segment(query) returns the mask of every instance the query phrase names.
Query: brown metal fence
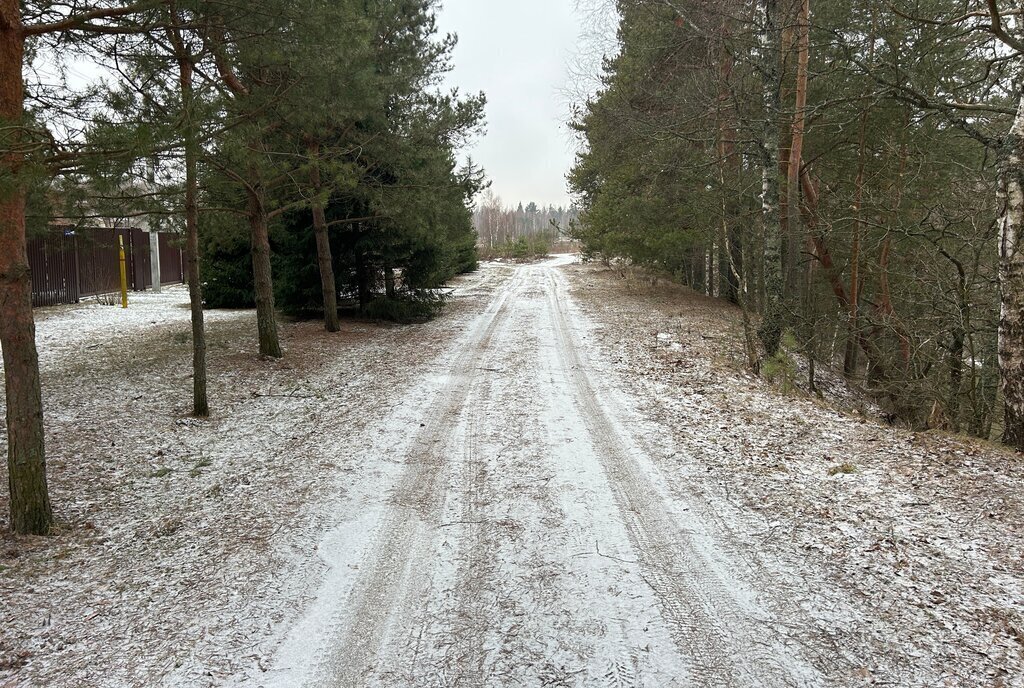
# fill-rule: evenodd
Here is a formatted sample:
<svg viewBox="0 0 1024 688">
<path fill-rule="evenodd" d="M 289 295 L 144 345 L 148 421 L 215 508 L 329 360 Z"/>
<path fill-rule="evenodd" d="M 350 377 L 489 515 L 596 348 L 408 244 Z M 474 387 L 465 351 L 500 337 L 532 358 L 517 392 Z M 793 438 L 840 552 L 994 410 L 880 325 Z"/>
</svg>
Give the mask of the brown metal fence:
<svg viewBox="0 0 1024 688">
<path fill-rule="evenodd" d="M 78 256 L 76 248 L 76 236 L 70 231 L 57 230 L 43 237 L 30 240 L 28 244 L 28 258 L 31 276 L 33 306 L 44 306 L 79 302 Z"/>
<path fill-rule="evenodd" d="M 161 282 L 168 284 L 185 282 L 186 278 L 185 264 L 179 235 L 170 233 L 160 233 L 159 238 L 159 246 L 161 277 Z"/>
<path fill-rule="evenodd" d="M 137 228 L 132 228 L 126 247 L 126 252 L 130 249 L 130 266 L 131 272 L 128 278 L 130 283 L 136 291 L 148 289 L 152 286 L 151 257 L 149 234 Z"/>
<path fill-rule="evenodd" d="M 149 235 L 141 230 L 133 229 L 54 229 L 45 236 L 30 239 L 27 246 L 32 279 L 34 306 L 76 303 L 83 297 L 115 292 L 120 289 L 119 240 L 124 239 L 128 285 L 132 291 L 141 291 L 152 286 L 151 260 Z M 161 284 L 182 283 L 184 279 L 181 249 L 177 247 L 174 234 L 160 233 Z"/>
<path fill-rule="evenodd" d="M 127 258 L 129 262 L 128 269 L 129 288 L 135 289 L 132 280 L 134 272 L 131 268 L 130 232 L 126 230 L 90 229 L 77 232 L 79 262 L 79 294 L 84 297 L 120 291 L 119 256 L 119 237 L 124 238 Z"/>
</svg>

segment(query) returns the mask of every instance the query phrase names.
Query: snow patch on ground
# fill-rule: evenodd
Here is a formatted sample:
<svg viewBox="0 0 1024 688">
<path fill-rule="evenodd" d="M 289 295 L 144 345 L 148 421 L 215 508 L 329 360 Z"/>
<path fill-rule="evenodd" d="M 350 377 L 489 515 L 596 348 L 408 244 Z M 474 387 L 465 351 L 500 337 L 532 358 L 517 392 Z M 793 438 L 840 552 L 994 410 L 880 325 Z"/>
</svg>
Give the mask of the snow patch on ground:
<svg viewBox="0 0 1024 688">
<path fill-rule="evenodd" d="M 345 321 L 342 333 L 328 336 L 317 322 L 281 323 L 287 357 L 281 361 L 258 360 L 253 312 L 208 312 L 211 420 L 190 419 L 191 362 L 186 289 L 172 287 L 159 294 L 134 294 L 129 310 L 92 304 L 41 311 L 38 329 L 43 380 L 51 495 L 60 529 L 57 537 L 33 538 L 0 535 L 0 685 L 219 685 L 235 680 L 251 686 L 289 626 L 339 561 L 318 558 L 318 543 L 340 523 L 373 516 L 366 509 L 398 468 L 386 449 L 390 440 L 409 432 L 407 427 L 381 428 L 382 418 L 403 419 L 392 412 L 397 395 L 445 357 L 446 348 L 488 298 L 460 295 L 474 290 L 487 273 L 460 279 L 447 316 L 414 329 Z M 360 450 L 370 433 L 387 433 L 377 440 L 382 452 L 369 456 Z M 0 531 L 8 509 L 5 489 L 0 496 Z M 349 532 L 349 545 L 358 550 L 358 529 Z"/>
<path fill-rule="evenodd" d="M 583 265 L 570 269 L 573 292 L 596 325 L 590 335 L 605 363 L 606 379 L 627 380 L 634 391 L 626 397 L 649 422 L 648 451 L 680 500 L 695 505 L 714 538 L 746 564 L 746 574 L 781 624 L 789 625 L 787 609 L 804 609 L 816 623 L 789 628 L 794 643 L 808 649 L 832 685 L 1024 685 L 1024 540 L 1020 535 L 1024 521 L 1019 495 L 1024 493 L 1024 461 L 1001 447 L 936 433 L 918 434 L 889 428 L 839 412 L 809 397 L 785 396 L 743 372 L 739 314 L 723 304 L 677 288 L 616 279 L 611 272 Z"/>
</svg>

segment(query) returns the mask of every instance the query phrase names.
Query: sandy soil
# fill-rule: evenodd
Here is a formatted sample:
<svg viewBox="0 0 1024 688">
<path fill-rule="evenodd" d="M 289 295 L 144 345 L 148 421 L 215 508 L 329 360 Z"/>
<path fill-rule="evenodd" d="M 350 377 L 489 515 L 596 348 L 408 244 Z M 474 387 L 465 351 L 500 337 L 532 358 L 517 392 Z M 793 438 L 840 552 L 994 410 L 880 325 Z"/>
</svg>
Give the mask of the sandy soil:
<svg viewBox="0 0 1024 688">
<path fill-rule="evenodd" d="M 433 323 L 405 328 L 350 323 L 334 338 L 310 322 L 284 326 L 288 357 L 281 363 L 253 358 L 251 313 L 216 313 L 211 320 L 214 419 L 200 423 L 187 418 L 187 314 L 182 291 L 140 297 L 128 316 L 113 309 L 60 309 L 44 314 L 39 327 L 46 392 L 53 491 L 63 529 L 59 537 L 0 539 L 0 685 L 527 686 L 1007 686 L 1024 684 L 1024 557 L 1021 461 L 1000 449 L 943 436 L 906 433 L 771 389 L 742 372 L 736 313 L 722 304 L 670 286 L 619 280 L 614 274 L 562 258 L 527 266 L 490 265 L 457 283 L 450 311 Z"/>
</svg>

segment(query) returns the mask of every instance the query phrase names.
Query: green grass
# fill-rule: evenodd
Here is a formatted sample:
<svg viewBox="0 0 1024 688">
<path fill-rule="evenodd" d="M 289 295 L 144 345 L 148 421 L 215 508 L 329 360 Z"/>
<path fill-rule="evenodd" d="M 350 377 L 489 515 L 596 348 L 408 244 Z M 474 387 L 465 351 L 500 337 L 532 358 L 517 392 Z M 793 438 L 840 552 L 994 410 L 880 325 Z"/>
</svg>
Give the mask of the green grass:
<svg viewBox="0 0 1024 688">
<path fill-rule="evenodd" d="M 209 466 L 213 463 L 211 459 L 206 458 L 202 458 L 190 471 L 190 477 L 198 477 L 202 473 L 201 469 Z"/>
</svg>

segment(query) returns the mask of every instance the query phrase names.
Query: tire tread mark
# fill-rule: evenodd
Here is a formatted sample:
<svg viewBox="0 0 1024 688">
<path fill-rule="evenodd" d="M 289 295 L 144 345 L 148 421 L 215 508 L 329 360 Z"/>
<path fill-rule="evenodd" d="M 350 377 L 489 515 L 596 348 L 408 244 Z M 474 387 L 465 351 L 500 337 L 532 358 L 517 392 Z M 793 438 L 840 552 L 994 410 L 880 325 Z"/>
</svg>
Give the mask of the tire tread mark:
<svg viewBox="0 0 1024 688">
<path fill-rule="evenodd" d="M 754 626 L 736 605 L 726 584 L 712 571 L 666 511 L 653 485 L 630 453 L 598 399 L 593 385 L 580 358 L 563 301 L 559 297 L 562 286 L 554 270 L 549 269 L 548 298 L 554 322 L 559 358 L 573 387 L 573 396 L 593 440 L 630 540 L 636 551 L 646 581 L 655 593 L 675 643 L 689 660 L 692 682 L 702 686 L 775 685 L 803 685 L 807 682 L 794 673 L 784 647 L 763 628 Z"/>
<path fill-rule="evenodd" d="M 384 642 L 390 620 L 410 586 L 410 569 L 417 543 L 416 535 L 424 525 L 436 520 L 443 498 L 436 488 L 437 479 L 445 466 L 443 446 L 467 399 L 478 362 L 489 346 L 494 333 L 507 318 L 509 302 L 522 287 L 522 274 L 517 271 L 508 281 L 501 293 L 491 301 L 453 365 L 448 380 L 437 393 L 433 405 L 408 450 L 404 470 L 394 491 L 390 507 L 378 526 L 378 546 L 364 566 L 349 595 L 351 614 L 339 637 L 339 643 L 320 664 L 316 686 L 344 686 L 365 685 L 365 672 L 374 662 Z"/>
</svg>

